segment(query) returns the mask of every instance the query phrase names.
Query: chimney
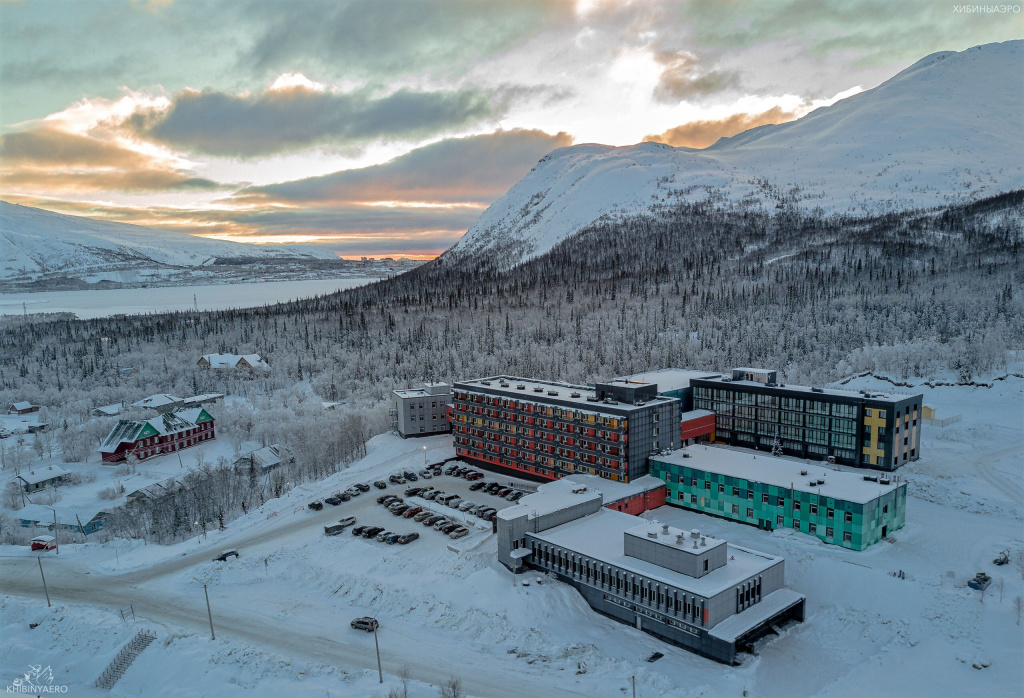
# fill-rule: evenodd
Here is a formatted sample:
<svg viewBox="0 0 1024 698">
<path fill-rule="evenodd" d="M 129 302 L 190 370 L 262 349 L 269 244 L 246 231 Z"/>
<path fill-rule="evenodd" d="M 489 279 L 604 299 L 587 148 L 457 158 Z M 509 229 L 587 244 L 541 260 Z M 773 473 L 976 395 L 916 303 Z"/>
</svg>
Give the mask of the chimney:
<svg viewBox="0 0 1024 698">
<path fill-rule="evenodd" d="M 669 535 L 669 528 L 670 528 L 668 524 L 663 524 L 662 529 L 663 535 Z"/>
<path fill-rule="evenodd" d="M 693 549 L 698 549 L 698 544 L 696 540 L 694 540 L 693 545 Z"/>
<path fill-rule="evenodd" d="M 685 542 L 685 535 L 681 533 L 677 535 L 676 540 L 676 544 L 679 545 L 683 545 Z"/>
<path fill-rule="evenodd" d="M 701 547 L 706 547 L 706 538 L 702 536 L 701 539 Z"/>
</svg>

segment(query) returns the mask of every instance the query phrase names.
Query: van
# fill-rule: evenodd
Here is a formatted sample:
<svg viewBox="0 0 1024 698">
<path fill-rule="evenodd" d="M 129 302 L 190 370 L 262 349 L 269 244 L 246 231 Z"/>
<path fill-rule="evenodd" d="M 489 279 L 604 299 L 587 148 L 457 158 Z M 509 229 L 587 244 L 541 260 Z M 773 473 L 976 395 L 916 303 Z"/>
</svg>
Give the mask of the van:
<svg viewBox="0 0 1024 698">
<path fill-rule="evenodd" d="M 346 527 L 345 525 L 337 524 L 332 524 L 324 527 L 324 534 L 327 536 L 333 536 L 338 535 L 344 531 Z"/>
</svg>

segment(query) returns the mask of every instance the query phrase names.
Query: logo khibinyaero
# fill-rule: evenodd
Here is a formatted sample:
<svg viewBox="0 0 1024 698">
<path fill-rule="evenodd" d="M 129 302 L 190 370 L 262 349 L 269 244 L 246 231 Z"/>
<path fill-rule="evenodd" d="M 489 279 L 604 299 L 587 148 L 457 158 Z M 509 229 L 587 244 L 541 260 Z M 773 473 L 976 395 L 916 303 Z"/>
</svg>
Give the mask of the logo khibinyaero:
<svg viewBox="0 0 1024 698">
<path fill-rule="evenodd" d="M 54 679 L 51 666 L 47 665 L 44 669 L 43 665 L 29 665 L 29 671 L 14 680 L 12 684 L 6 685 L 6 692 L 10 694 L 32 694 L 36 695 L 49 694 L 60 694 L 67 693 L 68 689 L 67 685 L 53 683 Z"/>
</svg>

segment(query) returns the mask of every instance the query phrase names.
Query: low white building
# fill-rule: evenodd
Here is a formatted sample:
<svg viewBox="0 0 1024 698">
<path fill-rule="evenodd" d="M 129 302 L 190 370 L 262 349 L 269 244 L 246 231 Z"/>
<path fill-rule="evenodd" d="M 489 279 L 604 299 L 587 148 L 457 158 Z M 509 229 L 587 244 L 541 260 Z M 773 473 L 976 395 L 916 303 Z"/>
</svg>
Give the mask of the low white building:
<svg viewBox="0 0 1024 698">
<path fill-rule="evenodd" d="M 393 390 L 393 405 L 390 412 L 392 419 L 392 429 L 405 438 L 451 432 L 451 424 L 448 418 L 448 405 L 451 401 L 451 386 L 445 383 L 426 383 L 423 388 Z"/>
<path fill-rule="evenodd" d="M 58 465 L 50 465 L 43 467 L 36 468 L 26 472 L 22 472 L 14 478 L 22 487 L 26 493 L 30 493 L 43 489 L 51 484 L 56 484 L 71 472 Z"/>
</svg>

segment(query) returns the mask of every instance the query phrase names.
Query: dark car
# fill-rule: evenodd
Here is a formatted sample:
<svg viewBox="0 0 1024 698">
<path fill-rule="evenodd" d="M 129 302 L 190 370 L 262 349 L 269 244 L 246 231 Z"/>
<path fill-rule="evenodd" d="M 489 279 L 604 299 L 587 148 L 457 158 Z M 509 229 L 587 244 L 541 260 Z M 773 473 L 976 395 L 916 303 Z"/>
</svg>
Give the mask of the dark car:
<svg viewBox="0 0 1024 698">
<path fill-rule="evenodd" d="M 380 495 L 375 501 L 379 504 L 383 504 L 384 501 L 390 497 L 394 496 L 392 495 Z"/>
<path fill-rule="evenodd" d="M 522 498 L 527 493 L 520 491 L 516 491 L 513 496 L 508 497 L 509 500 L 515 502 Z"/>
<path fill-rule="evenodd" d="M 392 545 L 398 542 L 398 541 L 402 536 L 402 534 L 397 534 L 397 533 L 386 537 L 384 540 L 385 544 Z"/>
<path fill-rule="evenodd" d="M 378 526 L 372 526 L 363 531 L 361 535 L 363 538 L 370 539 L 374 537 L 379 533 L 385 530 L 384 527 Z"/>
<path fill-rule="evenodd" d="M 503 488 L 495 492 L 496 496 L 504 498 L 511 492 L 514 491 L 510 488 Z"/>
<path fill-rule="evenodd" d="M 335 496 L 328 497 L 324 499 L 324 503 L 325 502 L 333 506 L 337 506 L 341 504 L 343 500 L 339 496 L 335 495 Z"/>
<path fill-rule="evenodd" d="M 411 532 L 402 536 L 398 538 L 397 542 L 402 545 L 407 544 L 419 538 L 419 533 L 415 532 Z"/>
<path fill-rule="evenodd" d="M 362 630 L 368 632 L 372 632 L 380 626 L 376 619 L 368 617 L 360 617 L 351 621 L 350 625 L 353 629 Z"/>
<path fill-rule="evenodd" d="M 323 509 L 323 503 L 320 501 L 311 502 L 307 505 L 310 510 L 319 511 Z"/>
<path fill-rule="evenodd" d="M 448 534 L 461 526 L 457 523 L 449 523 L 437 529 L 444 534 Z"/>
<path fill-rule="evenodd" d="M 367 525 L 363 525 L 353 528 L 351 532 L 353 536 L 361 536 L 364 531 L 370 527 Z"/>
<path fill-rule="evenodd" d="M 438 467 L 436 467 L 432 469 L 432 474 L 435 476 L 441 476 L 442 474 L 442 469 Z"/>
<path fill-rule="evenodd" d="M 418 481 L 418 476 L 414 473 L 410 471 L 406 471 L 402 474 L 408 481 L 413 482 Z"/>
<path fill-rule="evenodd" d="M 472 491 L 477 491 L 483 488 L 485 483 L 481 482 L 475 482 L 468 488 Z"/>
<path fill-rule="evenodd" d="M 405 518 L 411 518 L 417 514 L 423 511 L 422 507 L 416 506 L 412 506 L 405 510 L 401 515 Z"/>
<path fill-rule="evenodd" d="M 368 492 L 370 489 L 370 485 L 365 483 L 358 483 L 353 486 L 357 489 L 362 492 Z"/>
<path fill-rule="evenodd" d="M 399 516 L 403 514 L 412 507 L 407 504 L 402 504 L 397 507 L 391 509 L 391 513 L 396 516 Z"/>
<path fill-rule="evenodd" d="M 456 465 L 451 465 L 446 468 L 443 471 L 445 475 L 453 475 L 458 468 L 458 466 Z"/>
<path fill-rule="evenodd" d="M 223 562 L 227 560 L 228 558 L 233 557 L 237 559 L 239 557 L 239 553 L 235 550 L 231 549 L 223 552 L 218 556 L 213 559 L 213 561 Z"/>
<path fill-rule="evenodd" d="M 498 491 L 502 487 L 499 483 L 495 482 L 487 484 L 486 489 L 486 493 L 492 494 Z"/>
<path fill-rule="evenodd" d="M 425 510 L 413 516 L 413 521 L 422 523 L 426 519 L 434 515 L 432 512 Z"/>
<path fill-rule="evenodd" d="M 395 495 L 386 495 L 377 499 L 378 503 L 386 507 L 400 500 L 400 498 Z"/>
<path fill-rule="evenodd" d="M 346 502 L 351 500 L 351 495 L 346 492 L 342 492 L 335 495 L 340 501 Z"/>
<path fill-rule="evenodd" d="M 432 526 L 445 517 L 438 515 L 433 515 L 423 520 L 422 522 L 424 526 Z"/>
<path fill-rule="evenodd" d="M 388 479 L 389 482 L 393 484 L 402 484 L 406 481 L 401 475 L 397 474 L 392 474 Z"/>
<path fill-rule="evenodd" d="M 411 487 L 406 489 L 404 493 L 405 496 L 410 497 L 418 495 L 425 488 L 417 487 Z"/>
<path fill-rule="evenodd" d="M 378 480 L 373 483 L 375 488 L 382 489 L 382 490 L 387 488 L 387 484 L 386 482 L 382 480 Z"/>
</svg>

